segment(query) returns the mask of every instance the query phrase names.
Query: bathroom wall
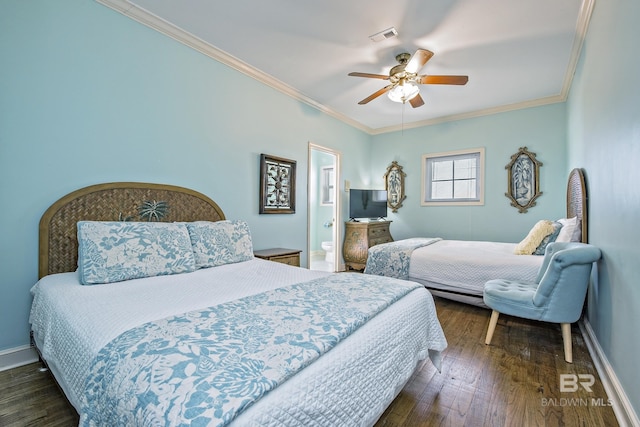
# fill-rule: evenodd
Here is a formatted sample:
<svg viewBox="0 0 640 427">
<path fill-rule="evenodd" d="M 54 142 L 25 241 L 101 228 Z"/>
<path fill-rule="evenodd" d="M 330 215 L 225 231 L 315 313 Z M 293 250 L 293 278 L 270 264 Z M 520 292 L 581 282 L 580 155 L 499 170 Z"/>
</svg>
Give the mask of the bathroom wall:
<svg viewBox="0 0 640 427">
<path fill-rule="evenodd" d="M 332 220 L 333 216 L 333 205 L 323 205 L 321 202 L 321 191 L 323 167 L 333 165 L 334 161 L 334 156 L 328 153 L 318 150 L 311 150 L 310 176 L 310 191 L 309 195 L 310 205 L 310 252 L 321 251 L 321 242 L 332 240 L 332 228 L 324 225 Z"/>
</svg>

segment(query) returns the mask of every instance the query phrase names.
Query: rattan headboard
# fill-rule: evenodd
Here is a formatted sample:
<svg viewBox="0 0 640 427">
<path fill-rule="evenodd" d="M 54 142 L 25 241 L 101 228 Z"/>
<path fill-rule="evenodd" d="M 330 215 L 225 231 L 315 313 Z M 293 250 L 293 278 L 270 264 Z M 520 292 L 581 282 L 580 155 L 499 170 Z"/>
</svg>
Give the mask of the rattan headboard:
<svg viewBox="0 0 640 427">
<path fill-rule="evenodd" d="M 587 208 L 588 198 L 586 185 L 583 170 L 578 168 L 572 170 L 569 176 L 567 187 L 567 218 L 578 217 L 581 222 L 581 228 L 582 236 L 581 241 L 584 243 L 588 243 L 588 221 Z"/>
<path fill-rule="evenodd" d="M 50 206 L 42 216 L 39 227 L 39 277 L 55 273 L 75 271 L 77 267 L 77 222 L 81 220 L 112 221 L 126 220 L 137 221 L 163 221 L 167 222 L 204 220 L 209 221 L 225 220 L 224 213 L 214 201 L 200 193 L 186 188 L 169 185 L 131 182 L 118 182 L 94 185 L 77 190 L 63 197 Z"/>
</svg>

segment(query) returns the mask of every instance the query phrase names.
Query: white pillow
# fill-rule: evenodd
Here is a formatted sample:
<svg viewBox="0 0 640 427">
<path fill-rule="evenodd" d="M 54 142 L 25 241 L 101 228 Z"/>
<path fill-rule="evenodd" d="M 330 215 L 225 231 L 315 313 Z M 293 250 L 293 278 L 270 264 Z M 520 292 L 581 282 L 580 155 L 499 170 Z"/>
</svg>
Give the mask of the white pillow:
<svg viewBox="0 0 640 427">
<path fill-rule="evenodd" d="M 562 223 L 562 227 L 555 242 L 581 242 L 581 224 L 577 217 L 572 218 L 566 218 L 560 219 L 556 222 Z"/>
</svg>

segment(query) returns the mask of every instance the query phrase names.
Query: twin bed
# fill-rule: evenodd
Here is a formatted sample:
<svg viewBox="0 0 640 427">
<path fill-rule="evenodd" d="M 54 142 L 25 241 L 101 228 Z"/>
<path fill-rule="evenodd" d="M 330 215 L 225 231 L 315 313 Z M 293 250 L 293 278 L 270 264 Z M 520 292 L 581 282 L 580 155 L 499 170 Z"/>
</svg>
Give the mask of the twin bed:
<svg viewBox="0 0 640 427">
<path fill-rule="evenodd" d="M 31 289 L 34 299 L 31 313 L 32 341 L 80 418 L 80 425 L 231 425 L 298 426 L 373 425 L 409 379 L 419 361 L 429 357 L 439 369 L 441 352 L 447 346 L 430 294 L 423 286 L 395 279 L 351 273 L 322 273 L 254 258 L 249 230 L 243 221 L 229 221 L 216 203 L 200 193 L 174 186 L 134 183 L 115 183 L 87 187 L 63 197 L 44 213 L 40 225 L 39 282 Z"/>
<path fill-rule="evenodd" d="M 489 280 L 498 278 L 535 281 L 545 250 L 541 247 L 537 254 L 516 255 L 514 251 L 518 244 L 512 243 L 476 241 L 445 240 L 437 238 L 417 238 L 377 245 L 370 248 L 365 273 L 401 278 L 421 283 L 434 295 L 480 306 L 486 307 L 482 299 L 484 284 Z M 587 242 L 587 194 L 584 176 L 581 169 L 573 169 L 570 174 L 567 185 L 566 210 L 566 218 L 559 219 L 565 224 L 563 228 L 570 240 Z M 568 230 L 575 226 L 576 230 Z"/>
</svg>

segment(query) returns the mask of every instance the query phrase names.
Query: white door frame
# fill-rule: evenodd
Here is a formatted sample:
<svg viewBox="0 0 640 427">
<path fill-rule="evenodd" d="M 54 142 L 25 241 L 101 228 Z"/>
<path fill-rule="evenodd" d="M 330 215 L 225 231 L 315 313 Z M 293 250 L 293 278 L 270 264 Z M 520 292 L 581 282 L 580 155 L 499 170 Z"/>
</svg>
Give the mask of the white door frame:
<svg viewBox="0 0 640 427">
<path fill-rule="evenodd" d="M 310 269 L 311 261 L 311 211 L 310 207 L 311 203 L 310 196 L 312 193 L 311 184 L 314 180 L 311 179 L 311 174 L 316 172 L 311 169 L 311 155 L 313 150 L 321 151 L 335 156 L 334 192 L 333 217 L 332 235 L 334 244 L 334 269 L 337 271 L 343 271 L 344 267 L 341 261 L 341 229 L 340 224 L 342 223 L 341 206 L 341 194 L 339 184 L 341 181 L 341 152 L 309 142 L 308 147 L 307 202 L 307 265 Z"/>
</svg>

